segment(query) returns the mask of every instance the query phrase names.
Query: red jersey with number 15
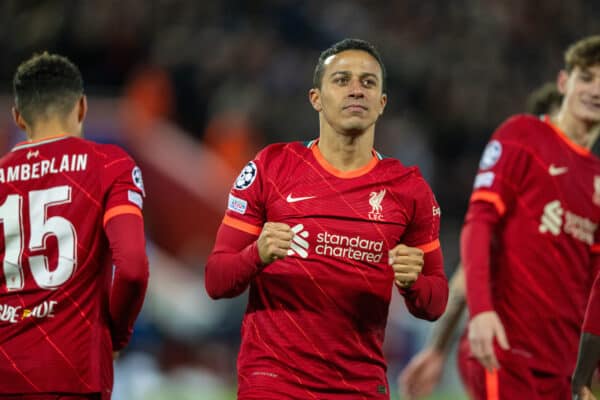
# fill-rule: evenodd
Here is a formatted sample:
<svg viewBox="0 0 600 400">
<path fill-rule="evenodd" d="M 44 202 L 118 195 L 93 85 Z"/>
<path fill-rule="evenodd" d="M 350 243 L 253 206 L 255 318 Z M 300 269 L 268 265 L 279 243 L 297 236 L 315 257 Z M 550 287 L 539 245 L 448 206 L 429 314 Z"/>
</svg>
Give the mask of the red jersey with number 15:
<svg viewBox="0 0 600 400">
<path fill-rule="evenodd" d="M 143 188 L 140 170 L 123 150 L 113 145 L 101 145 L 77 137 L 59 136 L 40 141 L 21 143 L 0 160 L 0 257 L 3 267 L 0 273 L 0 394 L 27 394 L 55 392 L 70 393 L 103 393 L 103 398 L 109 396 L 112 386 L 112 352 L 108 294 L 112 273 L 111 252 L 102 226 L 112 217 L 126 213 L 141 215 Z"/>
<path fill-rule="evenodd" d="M 251 282 L 248 307 L 242 324 L 242 341 L 238 361 L 239 399 L 269 398 L 304 399 L 389 399 L 389 393 L 382 345 L 395 274 L 388 263 L 388 251 L 400 243 L 421 248 L 426 252 L 439 251 L 439 208 L 429 187 L 416 168 L 406 168 L 396 159 L 382 158 L 374 151 L 372 161 L 359 170 L 348 172 L 336 171 L 323 157 L 314 141 L 305 144 L 298 142 L 267 146 L 242 172 L 231 191 L 224 224 L 253 235 L 259 234 L 265 221 L 288 224 L 295 234 L 287 257 L 265 266 Z M 405 297 L 407 304 L 432 302 L 431 308 L 443 311 L 447 292 L 447 284 L 441 264 L 434 266 L 426 263 L 422 274 Z"/>
</svg>

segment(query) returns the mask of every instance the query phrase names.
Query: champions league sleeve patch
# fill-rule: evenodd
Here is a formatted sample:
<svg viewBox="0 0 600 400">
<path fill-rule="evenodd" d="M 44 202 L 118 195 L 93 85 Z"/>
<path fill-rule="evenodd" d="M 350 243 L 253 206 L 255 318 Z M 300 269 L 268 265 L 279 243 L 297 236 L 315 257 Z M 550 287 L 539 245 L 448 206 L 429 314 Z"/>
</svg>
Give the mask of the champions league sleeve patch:
<svg viewBox="0 0 600 400">
<path fill-rule="evenodd" d="M 234 188 L 238 190 L 244 190 L 248 188 L 254 181 L 257 175 L 257 168 L 255 163 L 251 161 L 245 166 L 236 180 L 234 184 Z"/>
<path fill-rule="evenodd" d="M 479 168 L 483 170 L 488 169 L 494 166 L 500 158 L 502 153 L 502 146 L 500 142 L 496 140 L 493 140 L 489 142 L 484 151 L 479 164 Z"/>
<path fill-rule="evenodd" d="M 142 193 L 145 198 L 145 192 L 141 169 L 137 166 L 135 166 L 132 171 L 132 180 L 134 184 Z"/>
</svg>

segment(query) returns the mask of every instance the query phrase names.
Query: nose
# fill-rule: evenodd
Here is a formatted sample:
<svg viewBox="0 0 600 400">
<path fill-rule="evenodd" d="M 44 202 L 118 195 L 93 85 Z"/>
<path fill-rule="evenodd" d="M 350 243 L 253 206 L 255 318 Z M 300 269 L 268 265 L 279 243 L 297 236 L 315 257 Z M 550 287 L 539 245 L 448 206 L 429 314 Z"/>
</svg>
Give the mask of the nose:
<svg viewBox="0 0 600 400">
<path fill-rule="evenodd" d="M 359 79 L 352 79 L 349 85 L 349 96 L 353 98 L 360 98 L 364 97 L 364 94 L 363 87 Z"/>
</svg>

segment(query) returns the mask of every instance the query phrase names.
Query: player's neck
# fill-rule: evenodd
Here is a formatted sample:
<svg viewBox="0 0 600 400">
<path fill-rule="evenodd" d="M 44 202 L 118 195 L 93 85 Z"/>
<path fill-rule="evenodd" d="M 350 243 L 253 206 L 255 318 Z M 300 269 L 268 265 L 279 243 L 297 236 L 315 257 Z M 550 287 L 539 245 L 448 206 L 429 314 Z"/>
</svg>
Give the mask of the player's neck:
<svg viewBox="0 0 600 400">
<path fill-rule="evenodd" d="M 78 128 L 57 120 L 46 120 L 48 121 L 39 122 L 32 126 L 27 126 L 27 136 L 29 141 L 37 141 L 60 136 L 78 136 Z"/>
<path fill-rule="evenodd" d="M 571 114 L 561 110 L 553 119 L 554 124 L 563 132 L 575 143 L 583 147 L 590 148 L 593 146 L 596 136 L 596 132 L 599 125 L 597 122 L 586 121 L 581 119 L 576 118 Z"/>
<path fill-rule="evenodd" d="M 360 135 L 354 136 L 347 136 L 337 133 L 325 133 L 321 131 L 318 144 L 319 150 L 327 162 L 340 171 L 350 171 L 358 169 L 365 166 L 372 160 L 373 138 L 373 132 L 366 132 Z"/>
</svg>

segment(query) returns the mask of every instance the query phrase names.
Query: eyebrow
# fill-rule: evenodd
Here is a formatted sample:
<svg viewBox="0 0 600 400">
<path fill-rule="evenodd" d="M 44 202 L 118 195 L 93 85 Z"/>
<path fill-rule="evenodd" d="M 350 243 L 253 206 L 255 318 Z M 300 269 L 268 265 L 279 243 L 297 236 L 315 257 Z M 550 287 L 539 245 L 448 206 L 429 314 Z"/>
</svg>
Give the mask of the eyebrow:
<svg viewBox="0 0 600 400">
<path fill-rule="evenodd" d="M 372 77 L 378 81 L 379 81 L 379 79 L 377 75 L 375 73 L 365 72 L 358 75 L 362 78 L 368 77 Z M 344 75 L 352 75 L 352 72 L 350 71 L 343 70 L 341 71 L 335 71 L 330 74 L 330 77 L 332 77 L 339 74 Z"/>
</svg>

